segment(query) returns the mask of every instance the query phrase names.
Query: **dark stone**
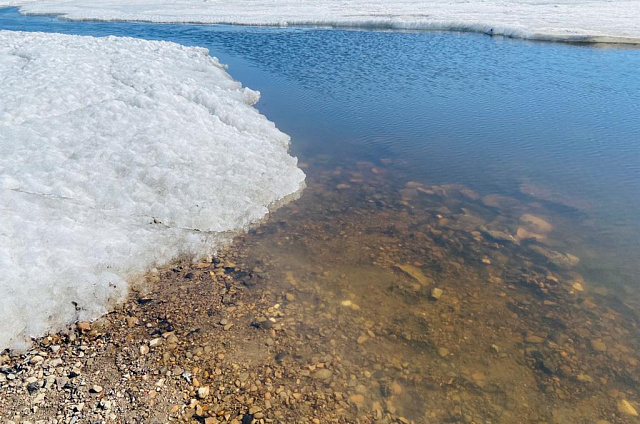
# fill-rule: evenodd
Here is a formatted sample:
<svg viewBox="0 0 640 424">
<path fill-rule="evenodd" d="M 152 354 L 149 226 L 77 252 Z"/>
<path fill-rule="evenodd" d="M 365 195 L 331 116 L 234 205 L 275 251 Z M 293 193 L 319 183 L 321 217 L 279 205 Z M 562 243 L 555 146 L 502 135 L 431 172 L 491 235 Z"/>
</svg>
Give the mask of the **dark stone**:
<svg viewBox="0 0 640 424">
<path fill-rule="evenodd" d="M 28 392 L 31 393 L 37 392 L 41 387 L 41 383 L 36 381 L 28 384 L 27 387 Z"/>
<path fill-rule="evenodd" d="M 286 352 L 278 352 L 280 353 L 276 354 L 275 359 L 278 363 L 282 363 L 287 354 Z"/>
</svg>

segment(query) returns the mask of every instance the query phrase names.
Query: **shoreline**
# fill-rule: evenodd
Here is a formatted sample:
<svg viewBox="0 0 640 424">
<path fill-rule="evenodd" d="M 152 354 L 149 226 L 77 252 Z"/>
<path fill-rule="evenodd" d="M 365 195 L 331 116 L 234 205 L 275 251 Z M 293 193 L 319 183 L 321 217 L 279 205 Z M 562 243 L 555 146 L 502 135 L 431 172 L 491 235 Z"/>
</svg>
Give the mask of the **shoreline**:
<svg viewBox="0 0 640 424">
<path fill-rule="evenodd" d="M 514 243 L 512 238 L 494 229 L 476 230 L 482 209 L 514 211 L 520 207 L 514 199 L 478 195 L 462 186 L 426 186 L 412 182 L 402 189 L 387 184 L 385 169 L 364 163 L 350 172 L 308 170 L 311 179 L 305 196 L 275 212 L 265 224 L 241 236 L 208 263 L 178 263 L 161 271 L 131 293 L 127 302 L 94 324 L 79 323 L 71 336 L 54 335 L 40 339 L 28 354 L 0 358 L 0 419 L 18 422 L 43 420 L 46 424 L 158 422 L 211 423 L 340 423 L 356 419 L 363 423 L 434 424 L 444 422 L 558 422 L 627 424 L 638 406 L 632 386 L 639 382 L 636 340 L 630 336 L 638 325 L 610 295 L 591 287 L 572 269 L 574 257 L 550 255 L 547 263 L 531 261 L 548 251 Z M 532 230 L 551 232 L 548 222 L 527 214 L 519 221 Z M 431 212 L 426 216 L 415 212 L 425 206 Z"/>
<path fill-rule="evenodd" d="M 124 298 L 130 280 L 185 255 L 196 257 L 210 254 L 236 234 L 263 220 L 266 214 L 303 190 L 305 176 L 289 152 L 290 139 L 254 107 L 260 96 L 231 77 L 220 62 L 205 49 L 125 37 L 98 37 L 0 30 L 0 62 L 6 65 L 2 75 L 7 82 L 0 90 L 4 103 L 0 106 L 0 149 L 6 152 L 0 159 L 1 228 L 0 263 L 5 270 L 0 283 L 5 295 L 0 301 L 0 348 L 21 348 L 30 337 L 103 315 L 110 306 Z"/>
<path fill-rule="evenodd" d="M 267 287 L 264 273 L 246 270 L 232 261 L 243 260 L 241 252 L 226 247 L 212 262 L 195 264 L 179 262 L 159 272 L 160 278 L 149 275 L 141 289 L 132 291 L 127 301 L 93 323 L 78 322 L 70 332 L 49 335 L 36 340 L 28 353 L 0 355 L 0 419 L 7 424 L 28 422 L 47 423 L 144 422 L 227 423 L 232 424 L 282 422 L 337 423 L 345 416 L 360 410 L 362 406 L 357 395 L 349 396 L 336 388 L 335 379 L 343 379 L 345 388 L 349 377 L 341 357 L 329 351 L 311 363 L 301 367 L 296 352 L 300 350 L 300 337 L 295 331 L 295 288 L 286 293 L 274 293 Z M 387 414 L 389 422 L 415 423 L 403 417 Z M 255 282 L 247 282 L 246 275 L 251 275 Z"/>
<path fill-rule="evenodd" d="M 517 198 L 495 194 L 482 195 L 462 185 L 405 182 L 390 158 L 379 163 L 361 162 L 344 166 L 311 168 L 308 194 L 268 214 L 264 223 L 239 236 L 207 263 L 174 262 L 132 289 L 124 303 L 93 323 L 79 322 L 69 334 L 55 334 L 38 339 L 26 354 L 0 355 L 0 421 L 18 424 L 181 422 L 192 424 L 341 423 L 415 424 L 512 422 L 627 423 L 638 415 L 638 320 L 619 295 L 585 280 L 578 272 L 579 259 L 566 251 L 563 235 L 546 204 L 534 195 Z"/>
<path fill-rule="evenodd" d="M 274 27 L 352 29 L 368 30 L 469 32 L 525 40 L 574 44 L 614 44 L 636 46 L 640 44 L 640 28 L 637 21 L 640 4 L 637 0 L 628 0 L 613 4 L 609 2 L 575 0 L 552 4 L 537 0 L 514 2 L 507 4 L 497 1 L 480 1 L 476 2 L 436 0 L 428 4 L 414 0 L 405 0 L 392 6 L 380 0 L 356 0 L 346 5 L 336 0 L 321 0 L 310 4 L 289 0 L 280 0 L 267 4 L 256 2 L 239 5 L 235 0 L 222 0 L 211 4 L 199 2 L 174 3 L 170 0 L 159 3 L 144 0 L 122 3 L 116 0 L 106 5 L 102 2 L 70 0 L 60 3 L 54 1 L 0 0 L 0 6 L 18 7 L 20 13 L 27 16 L 33 15 L 50 16 L 69 21 L 140 22 L 176 24 L 195 24 Z"/>
<path fill-rule="evenodd" d="M 0 6 L 0 8 L 15 8 L 24 16 L 36 16 L 51 17 L 72 22 L 96 22 L 161 24 L 211 25 L 232 26 L 254 28 L 306 29 L 398 32 L 434 32 L 478 34 L 493 37 L 502 37 L 507 39 L 546 43 L 557 43 L 581 46 L 619 46 L 623 48 L 640 48 L 640 37 L 635 37 L 595 34 L 578 34 L 568 35 L 544 34 L 524 34 L 515 29 L 506 28 L 495 32 L 490 26 L 481 25 L 459 26 L 455 24 L 448 25 L 444 24 L 418 26 L 389 23 L 368 24 L 364 23 L 343 23 L 321 22 L 317 23 L 299 22 L 293 22 L 284 24 L 272 23 L 259 24 L 229 21 L 175 20 L 169 19 L 113 18 L 69 17 L 64 13 L 32 12 L 21 12 L 21 6 Z"/>
</svg>

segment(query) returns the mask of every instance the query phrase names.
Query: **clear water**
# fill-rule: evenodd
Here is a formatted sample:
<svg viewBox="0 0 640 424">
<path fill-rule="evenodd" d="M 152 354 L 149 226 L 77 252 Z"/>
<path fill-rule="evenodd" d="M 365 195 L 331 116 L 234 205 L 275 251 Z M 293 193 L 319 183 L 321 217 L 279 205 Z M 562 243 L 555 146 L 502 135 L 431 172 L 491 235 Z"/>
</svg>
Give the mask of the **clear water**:
<svg viewBox="0 0 640 424">
<path fill-rule="evenodd" d="M 469 422 L 593 422 L 597 417 L 613 422 L 627 422 L 616 410 L 616 398 L 638 399 L 640 341 L 637 324 L 640 305 L 640 174 L 640 49 L 525 42 L 473 34 L 386 32 L 62 21 L 51 17 L 22 17 L 12 8 L 0 10 L 0 29 L 54 32 L 97 36 L 116 35 L 165 40 L 206 47 L 229 67 L 230 75 L 263 94 L 258 108 L 293 138 L 292 151 L 306 166 L 310 187 L 300 200 L 278 212 L 264 228 L 246 238 L 248 258 L 262 258 L 254 266 L 269 270 L 287 291 L 291 280 L 311 307 L 298 321 L 345 333 L 343 339 L 358 338 L 360 321 L 371 322 L 376 338 L 357 348 L 338 345 L 335 349 L 343 356 L 364 364 L 372 357 L 381 362 L 406 361 L 410 366 L 397 375 L 383 375 L 411 384 L 393 407 L 420 423 L 465 420 Z M 554 226 L 545 244 L 558 251 L 572 253 L 582 260 L 572 271 L 554 265 L 526 250 L 527 244 L 489 243 L 483 237 L 486 228 L 509 228 L 514 235 L 528 213 L 542 216 Z M 426 288 L 400 266 L 420 269 L 446 290 L 442 301 L 433 302 Z M 353 329 L 339 319 L 346 298 L 359 306 Z M 451 413 L 460 398 L 470 400 L 472 421 Z M 562 291 L 563 283 L 583 282 L 585 294 Z M 458 379 L 466 381 L 467 392 L 439 388 Z M 531 334 L 547 338 L 543 349 L 531 339 Z M 425 410 L 423 400 L 429 398 L 434 406 Z M 380 393 L 366 393 L 372 403 Z M 603 354 L 598 341 L 608 345 Z M 453 353 L 442 355 L 443 345 Z"/>
<path fill-rule="evenodd" d="M 528 192 L 571 207 L 565 212 L 577 213 L 587 226 L 581 230 L 597 253 L 585 252 L 581 244 L 573 250 L 595 260 L 582 262 L 601 284 L 625 285 L 640 282 L 640 271 L 634 262 L 640 255 L 640 108 L 640 51 L 632 49 L 575 46 L 494 38 L 481 35 L 431 32 L 417 33 L 261 28 L 194 25 L 163 25 L 142 23 L 72 22 L 43 16 L 22 17 L 15 8 L 0 9 L 0 29 L 53 32 L 98 36 L 115 35 L 167 40 L 187 45 L 205 46 L 228 67 L 233 77 L 264 94 L 258 108 L 293 138 L 293 153 L 305 161 L 314 156 L 331 155 L 331 164 L 376 160 L 381 157 L 406 160 L 407 180 L 424 180 L 435 183 L 460 183 L 485 193 L 519 194 L 524 183 Z"/>
</svg>

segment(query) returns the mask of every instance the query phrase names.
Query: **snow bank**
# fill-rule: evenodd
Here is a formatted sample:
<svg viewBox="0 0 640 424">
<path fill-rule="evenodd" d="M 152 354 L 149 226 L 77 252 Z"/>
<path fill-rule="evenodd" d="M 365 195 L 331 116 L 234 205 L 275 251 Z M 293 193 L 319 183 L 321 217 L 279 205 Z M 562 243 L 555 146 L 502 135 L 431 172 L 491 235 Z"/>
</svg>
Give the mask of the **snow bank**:
<svg viewBox="0 0 640 424">
<path fill-rule="evenodd" d="M 24 347 L 26 338 L 63 328 L 76 320 L 95 319 L 126 294 L 127 283 L 155 265 L 165 264 L 180 255 L 205 255 L 229 239 L 229 232 L 241 230 L 262 219 L 270 207 L 301 190 L 305 176 L 297 167 L 297 160 L 287 154 L 289 138 L 252 107 L 260 93 L 241 87 L 205 49 L 189 48 L 172 43 L 110 37 L 100 38 L 0 31 L 0 264 L 0 349 Z"/>
<path fill-rule="evenodd" d="M 481 32 L 512 37 L 573 42 L 640 42 L 640 0 L 428 0 L 312 0 L 53 0 L 0 0 L 0 4 L 30 3 L 20 8 L 23 14 L 59 14 L 66 19 L 81 20 L 129 20 L 161 22 L 222 23 L 232 24 L 286 26 L 291 25 L 413 30 L 448 30 Z"/>
</svg>

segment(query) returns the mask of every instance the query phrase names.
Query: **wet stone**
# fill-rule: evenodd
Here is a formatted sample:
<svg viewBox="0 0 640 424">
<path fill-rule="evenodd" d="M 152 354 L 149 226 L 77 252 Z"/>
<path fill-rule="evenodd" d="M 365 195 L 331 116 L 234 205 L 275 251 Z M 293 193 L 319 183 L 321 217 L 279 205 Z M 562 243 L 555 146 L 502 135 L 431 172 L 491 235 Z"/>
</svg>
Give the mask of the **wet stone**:
<svg viewBox="0 0 640 424">
<path fill-rule="evenodd" d="M 629 416 L 638 417 L 638 413 L 636 409 L 626 400 L 625 399 L 621 399 L 617 404 L 618 411 L 623 414 Z"/>
<path fill-rule="evenodd" d="M 590 342 L 592 348 L 597 351 L 599 352 L 603 352 L 607 351 L 607 347 L 605 343 L 600 339 L 592 339 Z"/>
<path fill-rule="evenodd" d="M 331 370 L 324 368 L 326 369 L 320 369 L 315 371 L 312 375 L 315 379 L 321 380 L 325 381 L 331 379 L 332 375 L 333 374 Z"/>
<path fill-rule="evenodd" d="M 433 288 L 431 289 L 430 298 L 433 300 L 439 300 L 441 297 L 443 293 L 443 290 L 439 288 Z"/>
<path fill-rule="evenodd" d="M 539 344 L 543 343 L 545 339 L 539 336 L 535 335 L 528 335 L 525 337 L 525 341 L 528 343 L 535 344 Z"/>
<path fill-rule="evenodd" d="M 349 397 L 349 401 L 353 403 L 358 406 L 362 406 L 364 404 L 365 398 L 362 394 L 354 394 Z"/>
</svg>

